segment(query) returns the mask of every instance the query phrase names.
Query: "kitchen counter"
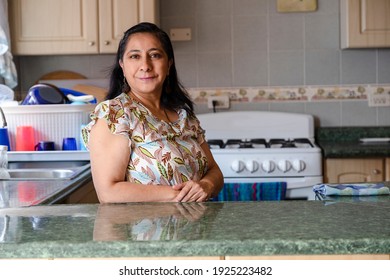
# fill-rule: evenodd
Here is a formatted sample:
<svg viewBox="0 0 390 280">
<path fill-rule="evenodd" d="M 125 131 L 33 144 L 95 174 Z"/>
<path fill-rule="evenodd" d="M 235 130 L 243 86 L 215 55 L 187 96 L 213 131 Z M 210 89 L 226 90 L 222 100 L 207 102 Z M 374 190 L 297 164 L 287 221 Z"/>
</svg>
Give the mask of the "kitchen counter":
<svg viewBox="0 0 390 280">
<path fill-rule="evenodd" d="M 8 208 L 0 209 L 0 218 L 3 222 L 3 228 L 0 228 L 0 258 L 107 258 L 174 257 L 204 257 L 310 255 L 378 255 L 390 259 L 390 196 L 377 196 L 360 199 L 352 198 L 325 201 L 221 202 L 195 203 L 138 203 L 103 205 L 96 204 L 37 206 L 22 208 Z"/>
<path fill-rule="evenodd" d="M 322 150 L 324 158 L 351 158 L 390 157 L 390 141 L 380 142 L 363 142 L 359 139 L 369 138 L 385 139 L 390 138 L 390 127 L 326 127 L 324 128 L 317 128 L 316 133 L 316 141 Z"/>
</svg>

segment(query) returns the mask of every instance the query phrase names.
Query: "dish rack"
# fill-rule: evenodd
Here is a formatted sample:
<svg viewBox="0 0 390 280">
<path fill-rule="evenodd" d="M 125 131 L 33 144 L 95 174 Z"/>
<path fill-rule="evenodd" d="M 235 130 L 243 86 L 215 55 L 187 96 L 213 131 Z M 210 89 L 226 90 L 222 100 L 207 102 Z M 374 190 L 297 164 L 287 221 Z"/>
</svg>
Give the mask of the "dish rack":
<svg viewBox="0 0 390 280">
<path fill-rule="evenodd" d="M 90 114 L 94 109 L 96 104 L 75 105 L 65 104 L 60 105 L 32 105 L 6 106 L 2 107 L 6 119 L 10 142 L 11 151 L 15 151 L 16 143 L 15 144 L 16 128 L 18 126 L 32 126 L 34 129 L 34 134 L 35 142 L 44 141 L 54 141 L 56 150 L 62 150 L 62 142 L 64 137 L 75 137 L 78 144 L 78 149 L 81 149 L 80 144 L 80 133 L 82 125 L 84 125 L 90 122 Z"/>
</svg>

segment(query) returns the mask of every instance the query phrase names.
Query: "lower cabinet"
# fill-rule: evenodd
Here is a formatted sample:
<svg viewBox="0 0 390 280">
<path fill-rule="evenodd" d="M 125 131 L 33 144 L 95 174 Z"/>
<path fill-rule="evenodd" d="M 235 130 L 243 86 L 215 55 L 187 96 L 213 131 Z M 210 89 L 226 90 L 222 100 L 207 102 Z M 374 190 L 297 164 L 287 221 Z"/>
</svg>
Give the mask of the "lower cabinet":
<svg viewBox="0 0 390 280">
<path fill-rule="evenodd" d="M 99 201 L 92 180 L 82 186 L 72 193 L 61 202 L 61 203 L 66 204 L 82 204 L 95 203 L 99 203 Z"/>
<path fill-rule="evenodd" d="M 365 182 L 375 182 L 388 180 L 390 176 L 390 158 L 350 158 L 346 159 L 342 158 L 329 158 L 325 159 L 324 166 L 324 183 L 342 183 Z"/>
</svg>

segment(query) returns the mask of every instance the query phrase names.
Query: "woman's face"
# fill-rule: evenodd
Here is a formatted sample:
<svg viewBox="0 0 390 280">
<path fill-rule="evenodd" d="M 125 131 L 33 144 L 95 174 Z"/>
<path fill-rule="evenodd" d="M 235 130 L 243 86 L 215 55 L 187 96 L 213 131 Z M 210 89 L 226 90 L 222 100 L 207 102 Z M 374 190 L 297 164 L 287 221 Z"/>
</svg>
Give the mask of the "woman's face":
<svg viewBox="0 0 390 280">
<path fill-rule="evenodd" d="M 169 68 L 171 64 L 166 53 L 157 37 L 149 33 L 137 33 L 130 36 L 122 59 L 120 62 L 124 75 L 131 89 L 134 94 L 146 94 L 151 93 L 160 95 L 162 91 L 163 83 L 169 72 Z"/>
</svg>

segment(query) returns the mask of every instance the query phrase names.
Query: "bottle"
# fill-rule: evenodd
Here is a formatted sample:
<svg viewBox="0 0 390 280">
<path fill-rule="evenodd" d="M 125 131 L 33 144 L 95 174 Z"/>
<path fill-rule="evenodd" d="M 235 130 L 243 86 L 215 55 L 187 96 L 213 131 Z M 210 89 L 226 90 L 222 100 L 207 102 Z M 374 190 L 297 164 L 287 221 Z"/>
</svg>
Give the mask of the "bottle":
<svg viewBox="0 0 390 280">
<path fill-rule="evenodd" d="M 8 150 L 8 146 L 4 145 L 0 145 L 0 179 L 9 179 L 10 177 L 10 175 L 8 171 L 8 156 L 7 152 Z"/>
</svg>

